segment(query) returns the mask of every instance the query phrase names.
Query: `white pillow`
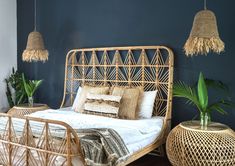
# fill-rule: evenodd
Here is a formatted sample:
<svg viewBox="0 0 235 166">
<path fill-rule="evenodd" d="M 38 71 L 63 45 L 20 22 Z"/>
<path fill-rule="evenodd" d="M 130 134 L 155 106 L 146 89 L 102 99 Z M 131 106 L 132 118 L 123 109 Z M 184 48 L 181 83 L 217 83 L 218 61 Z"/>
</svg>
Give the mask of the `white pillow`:
<svg viewBox="0 0 235 166">
<path fill-rule="evenodd" d="M 72 106 L 72 110 L 76 110 L 75 109 L 79 103 L 78 101 L 79 101 L 80 96 L 82 89 L 82 87 L 79 87 L 77 91 L 77 93 Z"/>
<path fill-rule="evenodd" d="M 138 118 L 142 119 L 147 118 L 151 118 L 152 116 L 155 100 L 157 94 L 157 90 L 153 91 L 148 91 L 143 93 L 140 99 L 140 103 L 139 107 Z"/>
</svg>

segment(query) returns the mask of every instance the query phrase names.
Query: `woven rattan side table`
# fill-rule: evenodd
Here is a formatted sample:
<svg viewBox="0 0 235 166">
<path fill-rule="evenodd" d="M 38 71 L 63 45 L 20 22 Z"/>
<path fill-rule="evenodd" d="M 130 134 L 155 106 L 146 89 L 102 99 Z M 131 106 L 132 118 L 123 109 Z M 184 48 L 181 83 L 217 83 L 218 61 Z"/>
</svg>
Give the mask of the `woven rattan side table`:
<svg viewBox="0 0 235 166">
<path fill-rule="evenodd" d="M 210 123 L 206 130 L 200 129 L 200 121 L 186 121 L 188 122 L 183 122 L 174 128 L 170 133 L 167 138 L 166 147 L 167 155 L 170 161 L 173 166 L 197 166 L 201 165 L 210 166 L 235 166 L 235 135 L 234 131 L 227 126 L 219 123 Z"/>
<path fill-rule="evenodd" d="M 8 111 L 8 114 L 13 115 L 17 117 L 24 117 L 24 115 L 30 114 L 34 112 L 41 111 L 45 110 L 49 108 L 46 104 L 40 104 L 36 103 L 32 106 L 34 107 L 30 107 L 28 104 L 24 104 L 16 106 L 15 106 Z"/>
</svg>

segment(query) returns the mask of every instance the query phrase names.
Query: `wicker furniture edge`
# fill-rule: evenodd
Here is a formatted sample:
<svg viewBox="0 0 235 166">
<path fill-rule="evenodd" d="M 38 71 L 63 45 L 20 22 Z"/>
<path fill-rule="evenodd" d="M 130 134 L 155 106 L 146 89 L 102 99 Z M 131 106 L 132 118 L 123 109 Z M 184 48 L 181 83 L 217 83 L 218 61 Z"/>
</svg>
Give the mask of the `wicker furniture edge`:
<svg viewBox="0 0 235 166">
<path fill-rule="evenodd" d="M 126 165 L 134 161 L 155 149 L 165 143 L 168 134 L 170 130 L 171 121 L 172 99 L 173 73 L 173 60 L 174 62 L 173 52 L 168 48 L 164 46 L 135 46 L 133 47 L 118 47 L 96 48 L 75 49 L 68 52 L 66 59 L 65 71 L 64 94 L 61 107 L 71 106 L 75 97 L 78 86 L 87 83 L 91 83 L 95 85 L 100 84 L 109 84 L 123 86 L 142 86 L 146 91 L 158 89 L 153 116 L 164 116 L 163 128 L 162 128 L 160 136 L 151 144 L 131 155 L 127 160 L 119 165 Z M 62 155 L 67 158 L 67 165 L 72 165 L 72 157 L 77 156 L 81 158 L 82 162 L 84 162 L 84 158 L 81 152 L 79 140 L 75 132 L 68 124 L 58 121 L 28 117 L 21 118 L 26 120 L 26 125 L 25 129 L 26 137 L 26 144 L 15 143 L 12 139 L 12 115 L 0 114 L 0 117 L 4 116 L 8 118 L 8 138 L 6 139 L 0 138 L 0 143 L 5 143 L 9 149 L 8 158 L 10 166 L 12 157 L 11 150 L 12 146 L 20 146 L 26 148 L 26 165 L 29 165 L 29 150 L 33 149 L 37 151 L 46 153 L 44 160 L 49 161 L 49 155 L 53 154 Z M 41 122 L 45 124 L 45 131 L 44 136 L 46 140 L 49 140 L 48 124 L 58 124 L 66 128 L 66 144 L 64 145 L 67 150 L 65 155 L 58 152 L 54 152 L 49 149 L 48 141 L 43 149 L 33 147 L 27 143 L 30 136 L 30 126 L 28 125 L 30 120 Z M 76 143 L 77 152 L 75 155 L 72 151 L 72 144 Z M 135 60 L 134 54 L 137 54 L 138 61 Z M 113 63 L 111 60 L 110 53 L 113 57 Z M 151 61 L 149 57 L 152 51 Z"/>
<path fill-rule="evenodd" d="M 202 163 L 205 165 L 221 166 L 222 165 L 235 165 L 235 134 L 233 130 L 226 125 L 219 123 L 215 122 L 211 122 L 206 129 L 202 129 L 200 125 L 200 121 L 186 121 L 182 122 L 173 129 L 171 131 L 167 139 L 166 145 L 166 149 L 168 158 L 173 166 L 184 165 L 184 166 L 199 165 Z"/>
<path fill-rule="evenodd" d="M 45 104 L 38 104 L 37 102 L 37 105 L 32 107 L 25 105 L 21 105 L 12 107 L 7 113 L 8 114 L 13 115 L 19 117 L 24 117 L 24 116 L 38 111 L 42 111 L 50 108 Z"/>
<path fill-rule="evenodd" d="M 79 139 L 76 132 L 72 128 L 72 127 L 65 123 L 61 121 L 31 117 L 19 117 L 3 113 L 0 113 L 0 118 L 7 118 L 7 121 L 5 127 L 6 128 L 4 133 L 1 133 L 0 140 L 1 146 L 4 144 L 6 148 L 8 156 L 6 156 L 7 162 L 9 166 L 13 166 L 14 160 L 19 160 L 15 155 L 19 149 L 17 148 L 24 148 L 26 152 L 21 155 L 25 158 L 25 165 L 27 166 L 32 165 L 34 159 L 31 158 L 30 149 L 35 151 L 42 156 L 41 160 L 44 164 L 42 165 L 47 165 L 54 160 L 54 158 L 50 159 L 50 155 L 53 156 L 61 156 L 66 158 L 66 162 L 68 166 L 72 166 L 72 157 L 79 157 L 83 163 L 84 158 L 81 152 L 80 144 Z M 58 125 L 65 128 L 65 139 L 61 145 L 56 149 L 52 148 L 50 144 L 53 139 L 51 134 L 49 125 Z M 43 123 L 43 132 L 42 132 L 38 142 L 42 141 L 46 142 L 43 145 L 38 147 L 38 145 L 34 143 L 34 137 L 30 123 L 30 121 Z M 13 123 L 14 118 L 25 120 L 24 123 L 24 129 L 22 133 L 22 138 L 19 139 L 19 136 L 15 132 L 16 130 Z M 76 146 L 74 149 L 72 152 L 72 146 Z M 5 154 L 1 152 L 1 155 Z"/>
</svg>

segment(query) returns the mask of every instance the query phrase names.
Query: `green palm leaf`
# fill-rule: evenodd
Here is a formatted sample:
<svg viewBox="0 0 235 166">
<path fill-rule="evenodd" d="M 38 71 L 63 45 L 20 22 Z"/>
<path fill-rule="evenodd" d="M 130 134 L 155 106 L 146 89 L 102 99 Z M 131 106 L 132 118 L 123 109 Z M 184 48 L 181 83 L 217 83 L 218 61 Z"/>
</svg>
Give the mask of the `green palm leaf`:
<svg viewBox="0 0 235 166">
<path fill-rule="evenodd" d="M 173 87 L 173 94 L 175 97 L 186 98 L 188 104 L 192 104 L 196 106 L 199 110 L 201 110 L 200 105 L 200 104 L 197 97 L 196 90 L 193 88 L 180 81 L 176 83 L 175 83 Z"/>
<path fill-rule="evenodd" d="M 199 77 L 198 86 L 198 90 L 197 88 L 198 92 L 198 97 L 201 108 L 204 112 L 205 112 L 208 105 L 208 94 L 207 87 L 205 82 L 204 77 L 202 73 L 200 73 Z"/>
<path fill-rule="evenodd" d="M 206 84 L 208 88 L 210 87 L 216 89 L 217 90 L 221 90 L 227 95 L 229 95 L 229 89 L 227 85 L 226 85 L 221 81 L 209 79 L 205 79 Z"/>
<path fill-rule="evenodd" d="M 210 112 L 214 110 L 215 110 L 220 113 L 224 115 L 228 113 L 220 106 L 220 103 L 215 103 L 211 105 L 210 105 L 207 110 L 211 111 Z"/>
<path fill-rule="evenodd" d="M 191 105 L 195 105 L 201 113 L 209 113 L 209 115 L 212 111 L 216 111 L 222 114 L 227 114 L 227 112 L 223 109 L 226 108 L 234 108 L 235 104 L 233 103 L 229 100 L 220 99 L 220 100 L 214 103 L 209 105 L 208 96 L 208 91 L 207 87 L 211 87 L 215 89 L 221 89 L 226 92 L 228 89 L 228 87 L 220 81 L 216 81 L 207 79 L 204 79 L 204 77 L 202 73 L 200 73 L 199 78 L 197 82 L 197 87 L 195 83 L 192 87 L 180 81 L 174 84 L 173 89 L 173 93 L 174 97 L 185 98 L 187 99 L 186 103 Z"/>
<path fill-rule="evenodd" d="M 212 104 L 208 107 L 208 110 L 211 111 L 215 110 L 222 114 L 227 114 L 227 113 L 223 108 L 223 107 L 230 108 L 234 108 L 234 103 L 228 100 L 223 100 L 223 99 L 219 101 Z"/>
</svg>

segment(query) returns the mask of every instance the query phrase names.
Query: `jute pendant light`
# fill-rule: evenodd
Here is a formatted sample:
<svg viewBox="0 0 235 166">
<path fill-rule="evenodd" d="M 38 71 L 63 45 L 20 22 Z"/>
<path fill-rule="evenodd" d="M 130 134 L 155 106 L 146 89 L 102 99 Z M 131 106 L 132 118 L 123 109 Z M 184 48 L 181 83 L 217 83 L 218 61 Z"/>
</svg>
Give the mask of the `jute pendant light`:
<svg viewBox="0 0 235 166">
<path fill-rule="evenodd" d="M 44 62 L 48 60 L 48 52 L 45 48 L 43 38 L 41 34 L 37 31 L 36 26 L 36 17 L 37 19 L 36 12 L 36 0 L 34 2 L 35 8 L 34 27 L 34 31 L 30 33 L 28 37 L 26 49 L 24 51 L 22 55 L 22 60 L 28 62 L 35 62 L 40 61 Z"/>
<path fill-rule="evenodd" d="M 204 0 L 204 10 L 198 12 L 195 16 L 192 29 L 189 37 L 184 46 L 185 53 L 187 56 L 200 55 L 198 54 L 206 55 L 211 51 L 217 53 L 224 51 L 224 42 L 220 39 L 218 31 L 216 18 L 214 13 L 212 11 L 208 10 L 207 9 L 206 4 L 206 0 Z"/>
</svg>

